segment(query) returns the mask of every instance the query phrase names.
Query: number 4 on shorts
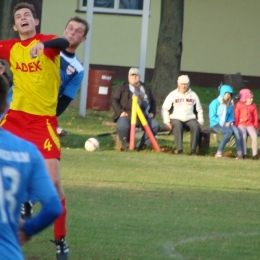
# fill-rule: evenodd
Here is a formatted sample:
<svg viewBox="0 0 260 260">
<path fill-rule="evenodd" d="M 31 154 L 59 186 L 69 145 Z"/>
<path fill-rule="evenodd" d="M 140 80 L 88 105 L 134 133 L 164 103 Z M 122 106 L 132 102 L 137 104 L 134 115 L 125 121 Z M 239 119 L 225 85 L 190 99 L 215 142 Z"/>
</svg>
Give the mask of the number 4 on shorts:
<svg viewBox="0 0 260 260">
<path fill-rule="evenodd" d="M 44 149 L 48 149 L 46 150 L 50 151 L 52 147 L 52 145 L 49 139 L 46 139 L 44 143 Z"/>
</svg>

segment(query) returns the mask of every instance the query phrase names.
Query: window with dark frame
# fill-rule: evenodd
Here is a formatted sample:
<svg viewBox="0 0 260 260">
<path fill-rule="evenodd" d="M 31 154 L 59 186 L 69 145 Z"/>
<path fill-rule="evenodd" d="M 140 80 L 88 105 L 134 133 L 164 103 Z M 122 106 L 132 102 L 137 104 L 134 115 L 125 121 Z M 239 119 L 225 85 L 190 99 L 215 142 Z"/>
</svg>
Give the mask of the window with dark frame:
<svg viewBox="0 0 260 260">
<path fill-rule="evenodd" d="M 129 14 L 138 15 L 142 15 L 143 5 L 143 0 L 94 0 L 94 12 L 114 13 Z M 87 10 L 87 4 L 88 0 L 81 0 L 79 9 L 85 11 Z"/>
</svg>

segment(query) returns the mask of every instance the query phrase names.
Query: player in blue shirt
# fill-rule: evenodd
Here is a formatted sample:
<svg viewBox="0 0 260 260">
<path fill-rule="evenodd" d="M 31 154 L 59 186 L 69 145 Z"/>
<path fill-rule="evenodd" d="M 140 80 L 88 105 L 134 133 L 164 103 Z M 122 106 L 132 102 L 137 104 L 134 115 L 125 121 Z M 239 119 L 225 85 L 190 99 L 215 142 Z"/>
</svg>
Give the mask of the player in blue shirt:
<svg viewBox="0 0 260 260">
<path fill-rule="evenodd" d="M 38 150 L 33 144 L 15 136 L 2 128 L 0 128 L 0 259 L 9 260 L 17 260 L 24 259 L 20 245 L 29 240 L 31 236 L 39 232 L 48 226 L 61 214 L 62 210 L 61 204 L 57 193 L 48 173 L 42 156 Z M 22 202 L 26 201 L 32 197 L 38 200 L 42 206 L 40 212 L 34 217 L 19 223 L 20 211 Z M 8 89 L 8 83 L 4 77 L 0 74 L 0 114 L 4 111 L 6 104 L 6 100 Z"/>
<path fill-rule="evenodd" d="M 80 43 L 84 42 L 89 29 L 89 26 L 87 22 L 79 17 L 72 17 L 68 22 L 65 28 L 63 35 L 70 43 L 70 47 L 60 53 L 60 69 L 61 83 L 59 91 L 58 103 L 57 108 L 57 116 L 60 116 L 66 109 L 69 105 L 71 101 L 75 99 L 81 85 L 84 75 L 84 69 L 82 65 L 75 54 L 75 52 Z M 60 136 L 64 136 L 70 133 L 58 127 L 57 131 Z"/>
</svg>

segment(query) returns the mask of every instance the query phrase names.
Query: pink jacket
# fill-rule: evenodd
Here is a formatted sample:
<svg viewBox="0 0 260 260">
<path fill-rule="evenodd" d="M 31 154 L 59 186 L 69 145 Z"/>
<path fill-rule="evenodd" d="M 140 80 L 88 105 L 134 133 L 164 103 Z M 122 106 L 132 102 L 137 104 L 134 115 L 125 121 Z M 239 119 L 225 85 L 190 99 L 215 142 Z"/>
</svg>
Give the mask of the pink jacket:
<svg viewBox="0 0 260 260">
<path fill-rule="evenodd" d="M 235 105 L 235 121 L 234 123 L 237 128 L 239 125 L 248 126 L 255 126 L 253 127 L 257 130 L 259 126 L 258 117 L 258 111 L 256 106 L 253 102 L 251 105 L 247 105 L 243 102 L 242 101 L 238 101 Z"/>
</svg>

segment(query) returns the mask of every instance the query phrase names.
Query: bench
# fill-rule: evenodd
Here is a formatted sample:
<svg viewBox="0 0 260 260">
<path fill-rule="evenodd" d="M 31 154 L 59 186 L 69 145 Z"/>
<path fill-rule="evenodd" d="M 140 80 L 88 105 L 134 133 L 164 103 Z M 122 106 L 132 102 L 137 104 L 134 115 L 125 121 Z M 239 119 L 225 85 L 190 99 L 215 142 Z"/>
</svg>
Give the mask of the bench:
<svg viewBox="0 0 260 260">
<path fill-rule="evenodd" d="M 201 132 L 199 142 L 198 149 L 209 149 L 210 145 L 210 138 L 211 134 L 216 134 L 215 132 L 210 129 L 205 129 L 203 130 L 205 131 Z M 102 125 L 107 126 L 111 126 L 116 127 L 118 123 L 114 122 L 103 121 L 102 124 Z M 122 144 L 117 134 L 116 140 L 116 145 L 118 150 L 122 150 Z M 169 132 L 170 135 L 170 132 L 165 126 L 161 126 L 159 132 Z M 116 131 L 109 133 L 100 134 L 97 136 L 103 136 L 116 134 L 118 133 Z"/>
<path fill-rule="evenodd" d="M 211 134 L 216 134 L 213 130 L 209 129 L 205 129 L 200 133 L 199 148 L 208 149 L 210 148 L 210 140 Z"/>
<path fill-rule="evenodd" d="M 97 135 L 98 136 L 103 136 L 116 134 L 116 144 L 117 150 L 124 150 L 124 148 L 122 144 L 120 138 L 119 140 L 119 136 L 118 136 L 116 131 L 109 133 L 105 133 Z M 117 127 L 117 123 L 115 122 L 110 122 L 104 121 L 103 120 L 102 125 L 109 126 Z M 164 132 L 169 131 L 166 127 L 160 127 L 159 132 Z M 142 131 L 141 128 L 136 128 L 136 132 Z"/>
</svg>

